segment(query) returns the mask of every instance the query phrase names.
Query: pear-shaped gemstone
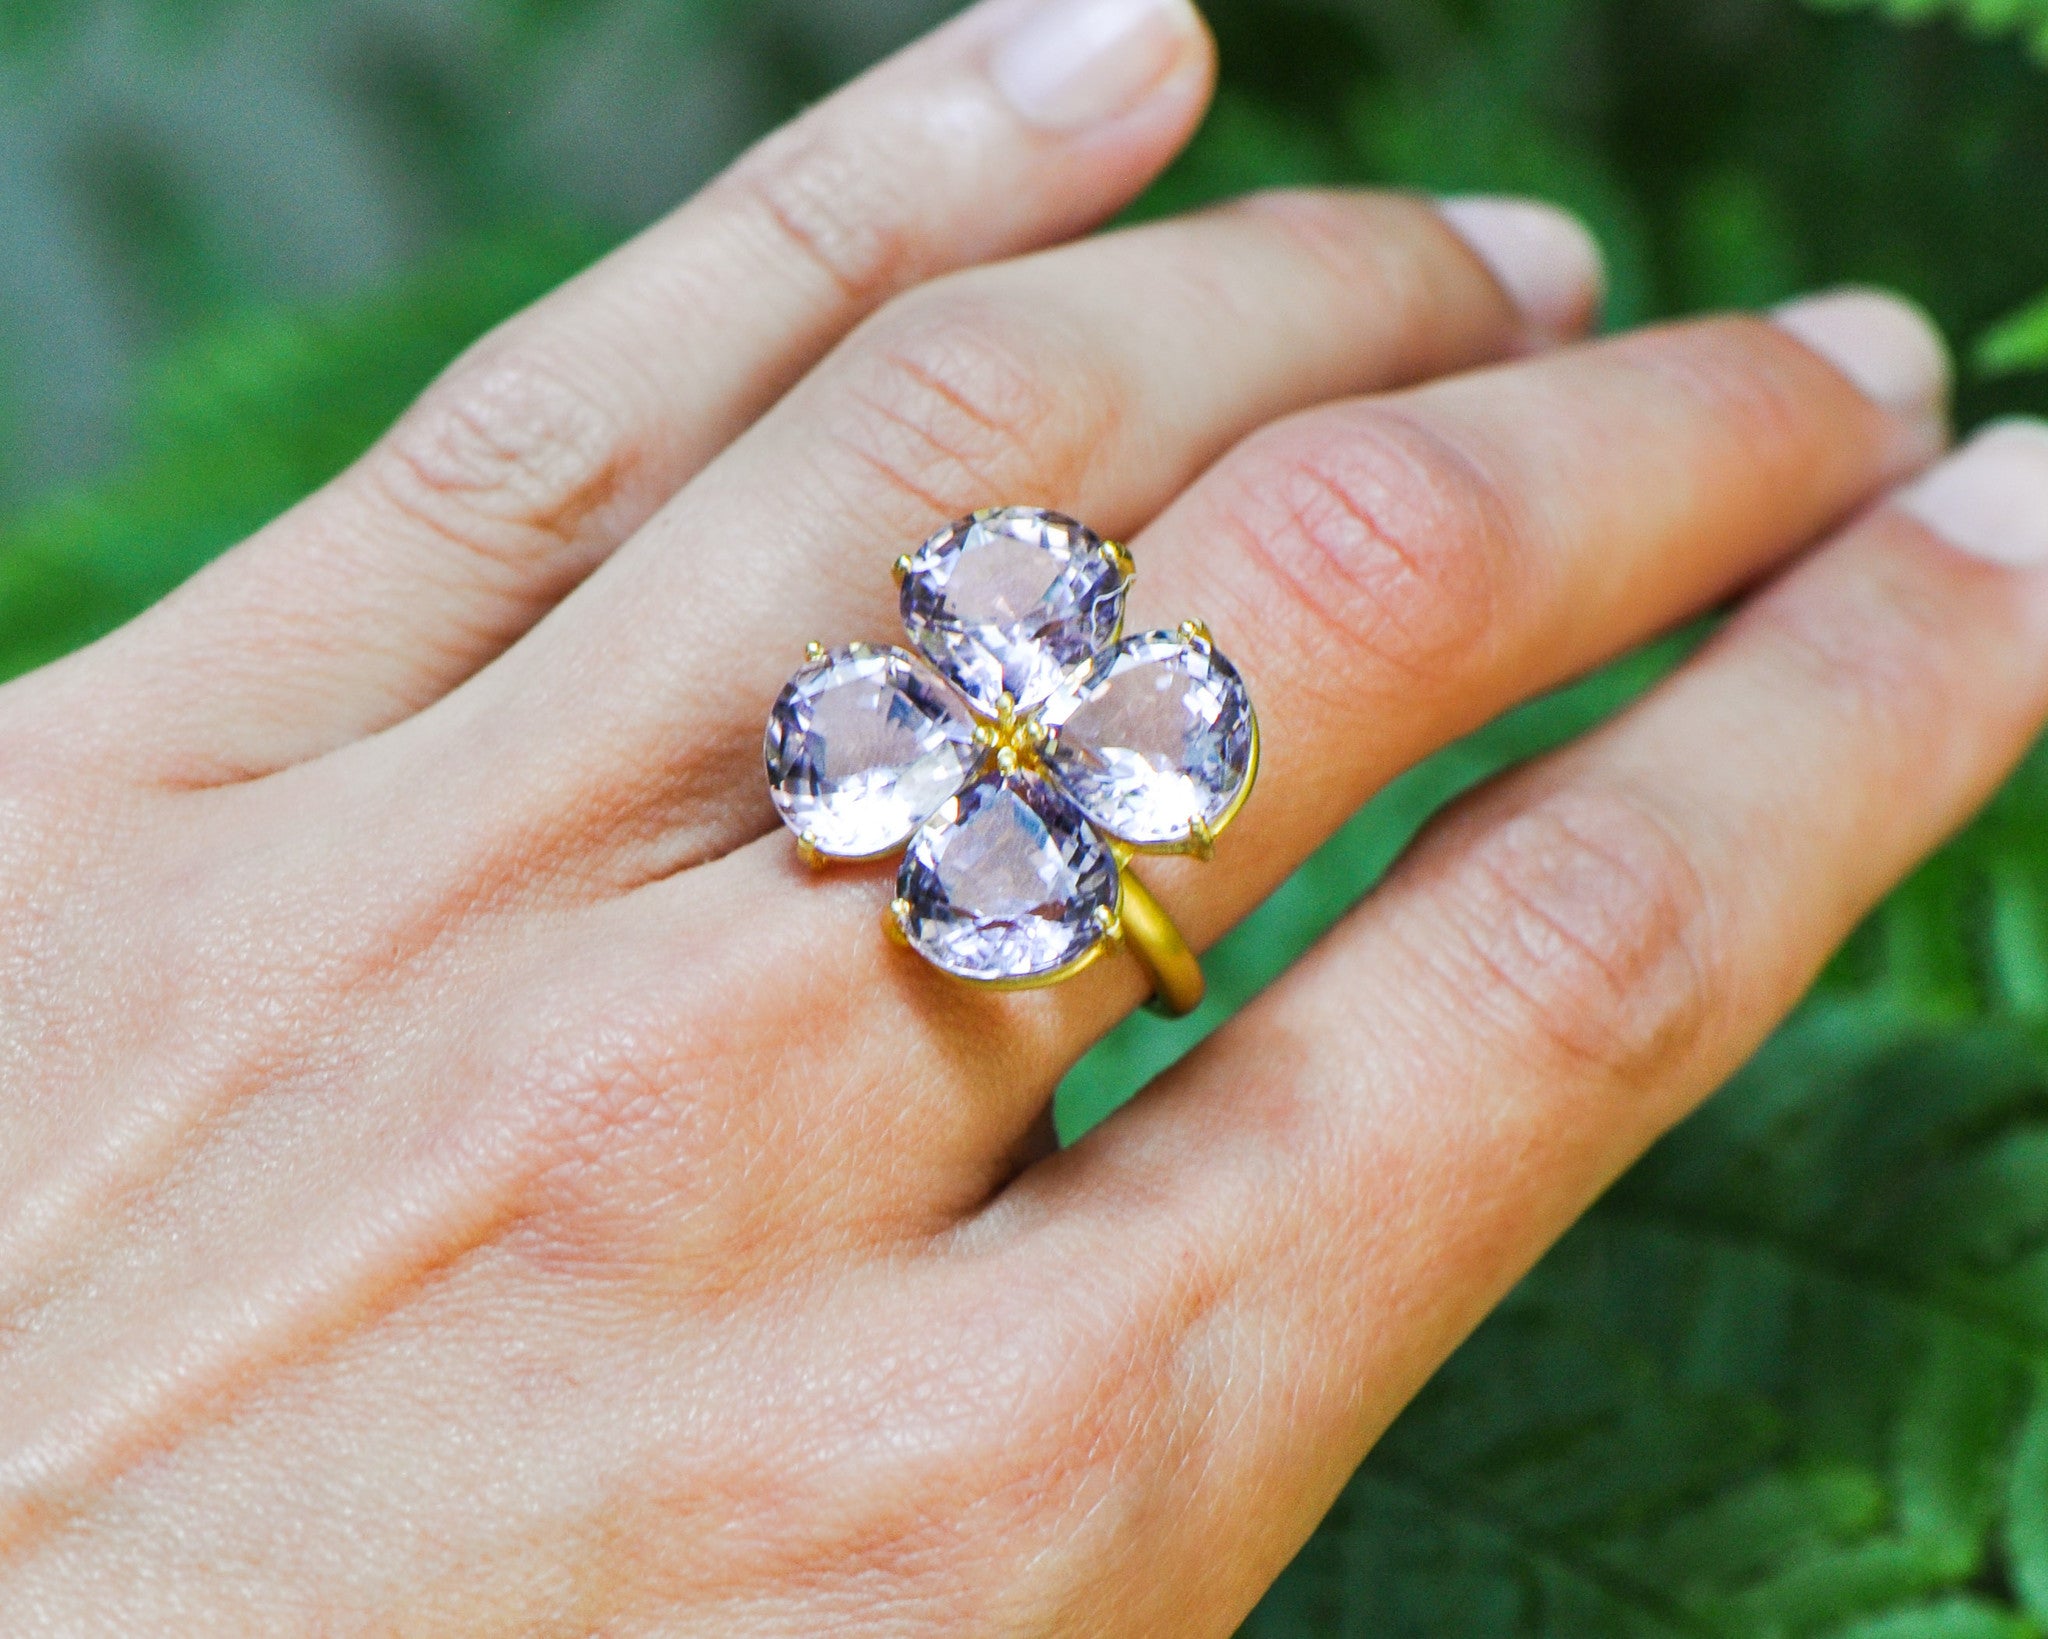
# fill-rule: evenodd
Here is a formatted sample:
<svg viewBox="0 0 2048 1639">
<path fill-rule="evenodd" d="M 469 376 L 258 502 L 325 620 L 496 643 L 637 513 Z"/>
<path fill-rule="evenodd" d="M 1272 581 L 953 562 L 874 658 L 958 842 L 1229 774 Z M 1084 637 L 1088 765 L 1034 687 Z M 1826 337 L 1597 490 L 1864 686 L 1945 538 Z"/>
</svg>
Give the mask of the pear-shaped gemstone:
<svg viewBox="0 0 2048 1639">
<path fill-rule="evenodd" d="M 942 806 L 913 838 L 899 874 L 898 893 L 903 930 L 914 948 L 949 974 L 985 982 L 1015 982 L 1049 975 L 1078 961 L 1105 937 L 1105 925 L 1118 909 L 1120 893 L 1117 865 L 1105 843 L 1044 779 L 1028 772 L 983 777 Z"/>
<path fill-rule="evenodd" d="M 829 652 L 798 670 L 771 712 L 765 750 L 772 800 L 787 825 L 827 857 L 862 860 L 894 851 L 968 780 L 981 760 L 971 714 L 943 683 L 902 650 L 854 645 Z"/>
<path fill-rule="evenodd" d="M 1193 837 L 1197 824 L 1213 829 L 1233 810 L 1251 774 L 1254 720 L 1248 694 L 1235 668 L 1204 639 L 1179 631 L 1158 631 L 1131 637 L 1091 673 L 1053 696 L 1040 718 L 1052 737 L 1045 757 L 1054 777 L 1089 819 L 1116 838 L 1140 847 L 1182 845 Z"/>
<path fill-rule="evenodd" d="M 910 559 L 900 588 L 903 624 L 917 648 L 985 713 L 993 716 L 1006 693 L 1019 712 L 1029 712 L 1115 642 L 1128 586 L 1127 562 L 1086 527 L 1059 514 L 1030 507 L 980 512 L 937 533 Z"/>
</svg>

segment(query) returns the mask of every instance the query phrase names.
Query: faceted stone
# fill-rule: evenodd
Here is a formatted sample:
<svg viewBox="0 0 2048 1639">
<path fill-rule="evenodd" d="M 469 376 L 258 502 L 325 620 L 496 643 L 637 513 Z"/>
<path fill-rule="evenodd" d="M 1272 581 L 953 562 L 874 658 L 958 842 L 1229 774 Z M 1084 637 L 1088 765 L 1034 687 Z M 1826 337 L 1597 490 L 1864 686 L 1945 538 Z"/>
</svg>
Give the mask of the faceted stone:
<svg viewBox="0 0 2048 1639">
<path fill-rule="evenodd" d="M 765 749 L 772 799 L 786 824 L 826 856 L 863 860 L 892 852 L 967 782 L 981 761 L 971 714 L 943 683 L 902 650 L 854 645 L 832 651 L 800 669 L 777 701 L 770 718 Z"/>
<path fill-rule="evenodd" d="M 1029 711 L 1116 640 L 1128 584 L 1123 564 L 1092 531 L 1062 515 L 1037 509 L 1012 508 L 978 513 L 941 531 L 912 556 L 901 589 L 902 619 L 914 645 L 990 716 L 1006 692 L 1020 712 Z"/>
<path fill-rule="evenodd" d="M 1189 841 L 1196 821 L 1213 829 L 1228 815 L 1251 773 L 1254 720 L 1247 692 L 1236 670 L 1206 640 L 1164 630 L 1130 637 L 1088 677 L 1056 694 L 1039 719 L 1053 733 L 1046 760 L 1057 782 L 1091 820 L 1114 837 L 1137 846 L 1172 846 Z"/>
<path fill-rule="evenodd" d="M 1048 975 L 1080 959 L 1104 937 L 1098 911 L 1115 912 L 1119 900 L 1118 867 L 1106 844 L 1043 778 L 1028 772 L 983 777 L 944 805 L 913 838 L 898 876 L 898 898 L 907 904 L 902 926 L 913 947 L 937 966 L 960 977 L 987 982 L 1017 981 Z"/>
</svg>

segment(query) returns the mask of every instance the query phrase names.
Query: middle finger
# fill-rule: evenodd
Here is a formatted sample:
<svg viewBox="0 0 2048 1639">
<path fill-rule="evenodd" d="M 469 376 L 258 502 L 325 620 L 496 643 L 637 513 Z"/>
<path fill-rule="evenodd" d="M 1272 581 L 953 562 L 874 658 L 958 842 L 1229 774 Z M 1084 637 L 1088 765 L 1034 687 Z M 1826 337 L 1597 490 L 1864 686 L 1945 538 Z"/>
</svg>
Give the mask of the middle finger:
<svg viewBox="0 0 2048 1639">
<path fill-rule="evenodd" d="M 1301 407 L 1473 365 L 1530 345 L 1538 316 L 1521 314 L 1443 212 L 1394 195 L 1278 195 L 960 275 L 906 296 L 863 329 L 498 666 L 369 753 L 404 780 L 470 772 L 494 793 L 489 820 L 538 884 L 617 890 L 730 850 L 773 824 L 758 782 L 762 705 L 782 684 L 807 639 L 890 638 L 896 593 L 881 565 L 942 520 L 995 500 L 1033 500 L 1119 530 L 1142 524 L 1221 451 L 1256 426 Z M 1581 229 L 1543 212 L 1566 286 L 1545 317 L 1568 327 L 1584 321 L 1597 299 L 1597 258 Z M 500 748 L 513 738 L 527 750 L 508 768 Z"/>
</svg>

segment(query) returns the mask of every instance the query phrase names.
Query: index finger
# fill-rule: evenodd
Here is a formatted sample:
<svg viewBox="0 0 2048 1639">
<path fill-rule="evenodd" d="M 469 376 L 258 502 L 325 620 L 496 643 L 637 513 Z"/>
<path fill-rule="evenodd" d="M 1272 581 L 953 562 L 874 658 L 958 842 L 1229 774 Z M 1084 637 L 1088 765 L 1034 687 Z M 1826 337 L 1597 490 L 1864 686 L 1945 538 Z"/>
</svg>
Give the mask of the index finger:
<svg viewBox="0 0 2048 1639">
<path fill-rule="evenodd" d="M 937 31 L 771 136 L 683 208 L 480 342 L 348 473 L 224 558 L 109 644 L 129 693 L 146 699 L 125 721 L 126 747 L 177 785 L 220 783 L 301 761 L 391 723 L 449 690 L 521 635 L 850 329 L 894 293 L 943 272 L 1064 240 L 1123 206 L 1180 147 L 1206 103 L 1214 52 L 1189 0 L 992 0 Z"/>
</svg>

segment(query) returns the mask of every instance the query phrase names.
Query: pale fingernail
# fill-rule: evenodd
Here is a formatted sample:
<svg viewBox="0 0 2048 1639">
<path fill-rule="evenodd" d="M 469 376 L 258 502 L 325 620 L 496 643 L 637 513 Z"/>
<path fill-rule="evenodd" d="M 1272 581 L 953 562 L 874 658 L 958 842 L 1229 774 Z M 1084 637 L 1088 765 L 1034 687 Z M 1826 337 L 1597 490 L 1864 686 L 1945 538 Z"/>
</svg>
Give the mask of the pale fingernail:
<svg viewBox="0 0 2048 1639">
<path fill-rule="evenodd" d="M 1073 132 L 1131 111 L 1203 42 L 1205 27 L 1189 0 L 1036 0 L 998 43 L 989 61 L 989 72 L 1000 93 L 1026 122 L 1050 132 Z"/>
<path fill-rule="evenodd" d="M 1992 425 L 1897 496 L 1894 505 L 1925 524 L 1959 550 L 1993 563 L 2028 568 L 2048 564 L 2048 422 L 2017 418 Z"/>
<path fill-rule="evenodd" d="M 1916 306 L 1891 294 L 1869 290 L 1845 290 L 1799 300 L 1776 309 L 1773 320 L 1834 366 L 1876 404 L 1906 421 L 1945 430 L 1953 376 L 1949 350 L 1933 322 Z"/>
<path fill-rule="evenodd" d="M 1593 322 L 1605 296 L 1605 263 L 1598 242 L 1582 222 L 1564 210 L 1536 200 L 1487 196 L 1470 196 L 1438 200 L 1439 212 L 1494 276 L 1537 338 L 1553 341 L 1579 334 Z"/>
</svg>

